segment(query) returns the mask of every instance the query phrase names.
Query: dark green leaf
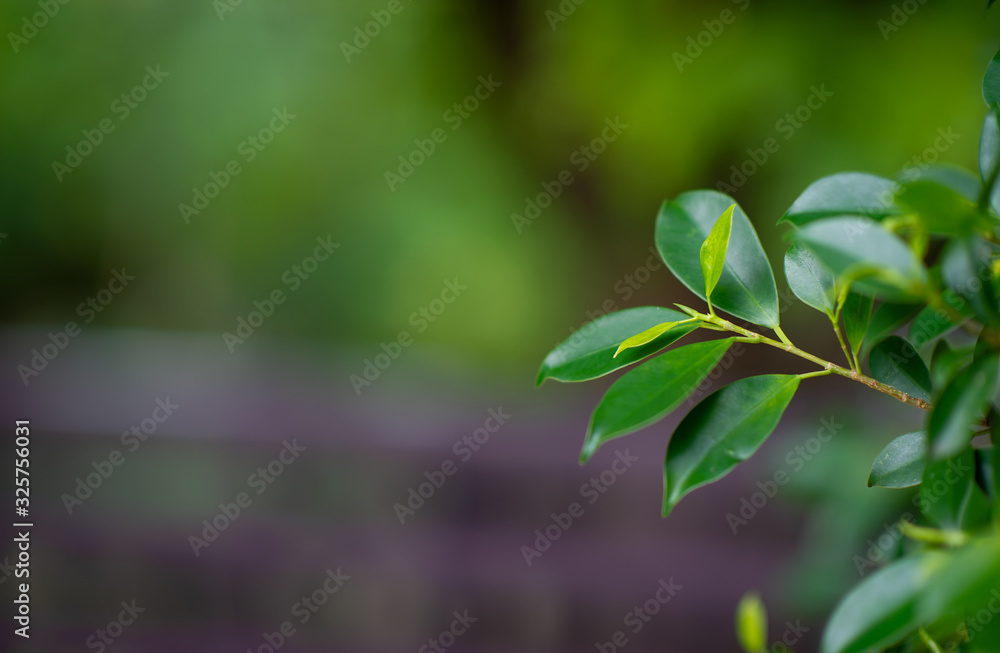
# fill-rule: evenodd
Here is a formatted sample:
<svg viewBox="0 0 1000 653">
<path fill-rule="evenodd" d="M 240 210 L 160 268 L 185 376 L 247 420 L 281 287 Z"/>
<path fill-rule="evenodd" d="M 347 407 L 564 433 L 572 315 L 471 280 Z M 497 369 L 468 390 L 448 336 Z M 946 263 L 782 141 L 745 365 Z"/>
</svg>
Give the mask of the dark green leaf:
<svg viewBox="0 0 1000 653">
<path fill-rule="evenodd" d="M 911 325 L 908 333 L 909 339 L 916 347 L 921 348 L 961 326 L 952 321 L 947 313 L 935 307 L 926 306 L 917 316 Z M 972 315 L 967 303 L 950 290 L 945 290 L 942 294 L 942 299 L 960 313 L 966 316 L 966 320 Z"/>
<path fill-rule="evenodd" d="M 927 437 L 925 432 L 920 431 L 901 435 L 888 444 L 877 457 L 873 463 L 868 481 L 868 487 L 902 488 L 915 486 L 921 483 L 926 462 L 927 444 Z"/>
<path fill-rule="evenodd" d="M 976 204 L 958 192 L 935 181 L 926 178 L 902 184 L 896 196 L 896 203 L 910 214 L 916 215 L 929 232 L 939 234 L 970 234 L 978 227 L 988 226 L 990 222 L 989 218 L 978 211 Z"/>
<path fill-rule="evenodd" d="M 865 346 L 861 350 L 867 355 L 866 351 L 873 343 L 877 343 L 886 337 L 892 334 L 922 310 L 923 304 L 906 304 L 883 302 L 875 309 L 864 337 Z"/>
<path fill-rule="evenodd" d="M 926 400 L 930 399 L 932 385 L 929 371 L 914 346 L 899 336 L 889 336 L 872 349 L 869 359 L 869 366 L 872 377 L 912 396 Z"/>
<path fill-rule="evenodd" d="M 781 220 L 799 226 L 821 218 L 840 215 L 855 215 L 879 218 L 900 213 L 900 209 L 894 205 L 893 199 L 897 185 L 891 180 L 865 173 L 849 172 L 825 177 L 811 184 L 793 204 Z"/>
<path fill-rule="evenodd" d="M 957 456 L 942 460 L 930 461 L 925 468 L 919 493 L 919 506 L 925 517 L 936 526 L 944 529 L 961 530 L 966 514 L 966 510 L 975 486 L 975 465 L 974 456 L 971 449 L 966 449 Z"/>
<path fill-rule="evenodd" d="M 716 308 L 753 323 L 773 328 L 779 324 L 779 313 L 776 287 L 772 271 L 757 235 L 743 210 L 737 204 L 733 211 L 730 244 L 723 270 L 712 295 L 712 304 Z M 717 220 L 735 201 L 726 195 L 713 191 L 693 191 L 682 195 L 675 200 L 664 203 L 656 221 L 656 246 L 671 272 L 690 290 L 703 299 L 707 299 L 700 261 L 701 247 Z"/>
<path fill-rule="evenodd" d="M 991 262 L 992 258 L 992 250 L 987 242 L 978 237 L 954 238 L 946 246 L 943 254 L 941 267 L 943 279 L 950 290 L 960 297 L 968 301 L 972 311 L 983 324 L 997 325 L 1000 320 L 997 315 L 996 298 L 993 291 Z"/>
<path fill-rule="evenodd" d="M 931 448 L 931 457 L 938 460 L 955 456 L 968 446 L 973 434 L 973 429 L 993 395 L 996 386 L 998 361 L 997 355 L 993 354 L 976 362 L 956 375 L 948 384 L 935 403 L 928 421 L 928 432 Z"/>
<path fill-rule="evenodd" d="M 872 298 L 852 292 L 848 292 L 841 313 L 844 324 L 845 333 L 852 351 L 856 357 L 861 349 L 871 320 L 873 304 Z"/>
<path fill-rule="evenodd" d="M 608 390 L 593 413 L 581 455 L 581 462 L 587 461 L 605 441 L 637 431 L 658 421 L 675 409 L 704 379 L 714 368 L 732 343 L 732 338 L 692 344 L 672 350 L 640 365 L 619 378 Z"/>
<path fill-rule="evenodd" d="M 746 378 L 735 382 L 712 394 L 690 411 L 678 426 L 668 445 L 665 462 L 663 516 L 667 515 L 683 496 L 697 488 L 715 481 L 729 473 L 737 464 L 750 457 L 774 430 L 798 387 L 800 377 L 793 375 L 768 375 Z"/>
<path fill-rule="evenodd" d="M 920 180 L 925 181 L 931 181 L 950 189 L 969 201 L 974 203 L 978 202 L 983 183 L 979 176 L 962 167 L 951 164 L 943 163 L 905 170 L 899 177 L 901 184 Z"/>
<path fill-rule="evenodd" d="M 963 367 L 970 362 L 973 351 L 969 348 L 962 348 L 954 349 L 944 340 L 940 340 L 935 346 L 931 358 L 931 365 L 930 370 L 934 394 L 938 394 L 957 373 Z"/>
<path fill-rule="evenodd" d="M 976 467 L 975 477 L 977 485 L 982 492 L 988 496 L 991 501 L 997 498 L 996 489 L 997 491 L 996 465 L 995 459 L 996 451 L 995 446 L 990 448 L 978 449 L 974 450 Z M 991 413 L 991 424 L 993 417 L 997 417 L 996 413 Z"/>
<path fill-rule="evenodd" d="M 548 378 L 566 382 L 578 382 L 597 378 L 629 365 L 663 349 L 696 328 L 696 324 L 690 323 L 677 326 L 647 345 L 627 351 L 615 358 L 614 354 L 621 342 L 636 334 L 664 322 L 687 320 L 687 316 L 674 310 L 660 307 L 643 307 L 624 310 L 600 317 L 580 329 L 549 353 L 542 365 L 537 378 L 539 384 Z"/>
<path fill-rule="evenodd" d="M 890 301 L 906 301 L 919 296 L 926 281 L 926 274 L 920 262 L 906 244 L 869 218 L 851 217 L 836 217 L 813 222 L 792 233 L 792 240 L 805 246 L 832 272 L 839 283 L 843 280 L 851 281 L 852 289 L 863 294 L 876 295 Z"/>
<path fill-rule="evenodd" d="M 987 104 L 992 107 L 1000 103 L 1000 52 L 998 52 L 988 65 L 983 79 L 982 90 L 983 96 Z"/>
<path fill-rule="evenodd" d="M 785 273 L 791 290 L 800 300 L 812 307 L 833 316 L 835 310 L 836 292 L 835 281 L 832 274 L 821 264 L 809 250 L 794 245 L 786 254 L 784 262 Z"/>
</svg>

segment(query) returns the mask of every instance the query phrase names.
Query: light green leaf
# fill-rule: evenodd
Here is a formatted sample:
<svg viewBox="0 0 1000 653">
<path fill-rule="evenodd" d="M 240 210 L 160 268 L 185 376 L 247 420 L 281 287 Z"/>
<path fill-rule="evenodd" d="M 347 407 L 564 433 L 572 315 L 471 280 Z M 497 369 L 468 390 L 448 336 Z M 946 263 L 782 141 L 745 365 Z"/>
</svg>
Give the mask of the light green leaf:
<svg viewBox="0 0 1000 653">
<path fill-rule="evenodd" d="M 730 239 L 733 215 L 736 205 L 733 204 L 719 217 L 700 249 L 700 262 L 704 279 L 706 298 L 710 301 L 711 295 L 719 280 L 723 271 Z"/>
<path fill-rule="evenodd" d="M 746 653 L 762 653 L 766 652 L 768 626 L 766 609 L 758 594 L 750 592 L 744 595 L 737 606 L 736 615 L 736 629 L 738 640 Z"/>
<path fill-rule="evenodd" d="M 845 299 L 841 314 L 844 325 L 844 330 L 853 354 L 857 356 L 862 348 L 872 315 L 873 301 L 871 297 L 849 292 Z"/>
<path fill-rule="evenodd" d="M 928 422 L 928 433 L 930 441 L 932 458 L 938 460 L 955 456 L 968 446 L 972 438 L 974 427 L 993 396 L 997 381 L 998 363 L 997 354 L 992 354 L 979 360 L 960 372 L 950 381 L 934 404 Z"/>
<path fill-rule="evenodd" d="M 825 177 L 811 184 L 795 201 L 780 221 L 800 226 L 821 218 L 843 215 L 856 215 L 879 219 L 886 216 L 900 214 L 901 210 L 895 205 L 893 200 L 897 184 L 892 180 L 865 173 L 847 172 Z"/>
<path fill-rule="evenodd" d="M 989 226 L 991 220 L 978 210 L 976 204 L 955 190 L 929 179 L 922 179 L 902 184 L 896 196 L 896 203 L 909 213 L 916 216 L 931 234 L 971 234 L 975 229 Z"/>
<path fill-rule="evenodd" d="M 873 463 L 868 481 L 868 487 L 901 488 L 920 485 L 926 463 L 927 447 L 927 436 L 925 432 L 920 431 L 901 435 L 890 442 L 877 457 Z"/>
<path fill-rule="evenodd" d="M 785 255 L 784 263 L 785 273 L 791 290 L 800 300 L 812 307 L 829 315 L 833 315 L 835 310 L 836 294 L 836 283 L 830 271 L 823 266 L 809 250 L 798 246 L 792 246 Z"/>
<path fill-rule="evenodd" d="M 667 515 L 683 496 L 699 487 L 715 481 L 729 473 L 737 464 L 750 457 L 774 430 L 798 387 L 800 377 L 793 375 L 767 375 L 746 378 L 735 382 L 710 395 L 687 414 L 678 426 L 669 443 L 665 460 L 663 516 Z"/>
<path fill-rule="evenodd" d="M 653 341 L 661 335 L 676 327 L 680 322 L 674 321 L 672 322 L 666 322 L 655 326 L 627 339 L 619 346 L 614 355 L 615 358 L 624 350 L 641 346 Z"/>
<path fill-rule="evenodd" d="M 715 367 L 733 342 L 732 338 L 691 344 L 669 351 L 658 357 L 644 363 L 619 378 L 607 391 L 593 413 L 580 459 L 584 463 L 607 441 L 642 429 L 660 420 L 676 408 L 704 379 Z"/>
<path fill-rule="evenodd" d="M 674 310 L 660 307 L 643 307 L 624 310 L 600 317 L 580 329 L 549 353 L 542 365 L 537 378 L 538 385 L 548 378 L 566 382 L 580 382 L 600 377 L 629 365 L 661 350 L 695 329 L 697 325 L 692 323 L 680 324 L 665 332 L 659 337 L 646 345 L 632 349 L 615 358 L 614 353 L 621 343 L 631 336 L 659 324 L 672 321 L 677 322 L 686 320 L 687 316 Z"/>
<path fill-rule="evenodd" d="M 874 347 L 869 357 L 869 366 L 872 377 L 912 396 L 926 400 L 930 400 L 932 384 L 929 371 L 914 346 L 899 336 L 890 336 Z"/>
<path fill-rule="evenodd" d="M 899 180 L 901 184 L 917 181 L 930 181 L 950 189 L 969 201 L 974 203 L 978 202 L 983 184 L 979 176 L 963 167 L 947 163 L 931 164 L 926 167 L 917 167 L 909 168 L 899 175 Z"/>
<path fill-rule="evenodd" d="M 907 301 L 919 296 L 926 281 L 926 274 L 921 263 L 907 245 L 869 218 L 853 217 L 837 217 L 812 222 L 791 234 L 792 241 L 805 246 L 833 273 L 838 282 L 849 281 L 853 290 L 863 294 L 877 296 L 890 301 Z"/>
<path fill-rule="evenodd" d="M 715 308 L 747 321 L 772 328 L 780 323 L 776 288 L 773 274 L 758 237 L 746 215 L 738 204 L 733 208 L 730 242 L 722 272 L 712 294 L 712 303 Z M 730 197 L 714 191 L 704 190 L 686 193 L 671 201 L 665 202 L 657 218 L 655 239 L 658 251 L 672 273 L 691 291 L 707 301 L 705 278 L 700 265 L 701 247 L 721 215 L 736 202 Z"/>
</svg>

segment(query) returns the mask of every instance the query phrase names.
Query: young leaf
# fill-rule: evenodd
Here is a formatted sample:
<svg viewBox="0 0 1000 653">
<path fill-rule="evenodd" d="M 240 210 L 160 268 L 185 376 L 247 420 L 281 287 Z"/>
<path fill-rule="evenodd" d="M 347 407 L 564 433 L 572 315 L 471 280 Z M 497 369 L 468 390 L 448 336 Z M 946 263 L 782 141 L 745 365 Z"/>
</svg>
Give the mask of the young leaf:
<svg viewBox="0 0 1000 653">
<path fill-rule="evenodd" d="M 692 344 L 672 350 L 637 367 L 619 378 L 604 395 L 592 415 L 580 460 L 585 463 L 605 441 L 637 431 L 658 421 L 675 409 L 704 379 L 716 366 L 732 343 L 732 338 Z"/>
<path fill-rule="evenodd" d="M 733 215 L 736 204 L 733 204 L 719 217 L 700 249 L 700 262 L 705 284 L 705 293 L 708 301 L 721 276 L 725 263 L 727 250 L 729 245 Z"/>
<path fill-rule="evenodd" d="M 780 323 L 776 286 L 772 271 L 757 235 L 742 209 L 735 204 L 732 214 L 730 243 L 723 269 L 712 294 L 712 303 L 715 308 L 752 323 L 772 328 Z M 733 199 L 721 193 L 705 190 L 686 193 L 671 201 L 665 202 L 657 218 L 655 239 L 658 251 L 670 270 L 689 290 L 706 300 L 704 277 L 700 263 L 701 246 L 722 214 L 735 203 Z"/>
<path fill-rule="evenodd" d="M 729 473 L 737 464 L 750 457 L 774 430 L 798 387 L 800 377 L 793 375 L 767 375 L 746 378 L 735 382 L 710 395 L 687 414 L 678 426 L 668 445 L 665 461 L 663 515 L 667 516 L 682 497 L 699 487 L 715 481 Z"/>
<path fill-rule="evenodd" d="M 741 598 L 736 611 L 736 629 L 738 640 L 746 653 L 765 653 L 767 644 L 767 634 L 768 630 L 767 615 L 765 607 L 759 596 L 755 593 L 747 593 Z"/>
<path fill-rule="evenodd" d="M 785 255 L 784 263 L 785 273 L 791 290 L 799 299 L 811 307 L 830 315 L 834 315 L 836 298 L 836 285 L 833 276 L 815 257 L 809 250 L 794 245 Z"/>
<path fill-rule="evenodd" d="M 825 177 L 811 184 L 793 204 L 779 222 L 786 222 L 799 226 L 821 218 L 843 215 L 856 215 L 879 219 L 886 216 L 900 214 L 901 210 L 894 204 L 893 200 L 897 184 L 891 180 L 865 173 L 847 172 Z"/>
<path fill-rule="evenodd" d="M 927 436 L 925 432 L 920 431 L 901 435 L 890 442 L 877 457 L 873 463 L 868 481 L 868 487 L 903 488 L 920 485 L 926 463 L 927 447 Z"/>
<path fill-rule="evenodd" d="M 666 322 L 655 326 L 625 340 L 617 349 L 613 357 L 617 357 L 624 350 L 641 346 L 653 341 L 661 335 L 677 326 L 680 322 L 674 321 L 672 322 Z"/>
<path fill-rule="evenodd" d="M 968 446 L 973 436 L 973 428 L 993 396 L 997 381 L 998 363 L 997 353 L 974 362 L 950 381 L 933 406 L 928 422 L 928 431 L 932 458 L 938 460 L 955 456 Z"/>
<path fill-rule="evenodd" d="M 792 233 L 792 241 L 807 247 L 834 275 L 836 279 L 852 281 L 852 288 L 860 293 L 878 296 L 890 301 L 907 301 L 919 296 L 921 288 L 926 282 L 926 274 L 921 264 L 909 247 L 898 238 L 884 229 L 876 222 L 868 218 L 837 217 L 815 221 Z"/>
<path fill-rule="evenodd" d="M 856 358 L 862 347 L 872 314 L 873 302 L 872 298 L 849 291 L 846 297 L 841 314 L 844 325 L 844 330 L 853 354 Z"/>
<path fill-rule="evenodd" d="M 600 317 L 580 329 L 549 353 L 542 365 L 537 378 L 538 385 L 548 378 L 566 382 L 578 382 L 597 378 L 629 365 L 661 350 L 695 329 L 698 325 L 691 323 L 677 325 L 646 345 L 632 349 L 615 358 L 614 354 L 620 343 L 635 334 L 665 322 L 686 320 L 687 316 L 674 310 L 660 307 L 643 307 L 624 310 Z"/>
<path fill-rule="evenodd" d="M 912 396 L 926 400 L 930 399 L 932 385 L 929 371 L 914 346 L 899 336 L 889 336 L 872 349 L 869 359 L 869 366 L 872 377 Z"/>
</svg>

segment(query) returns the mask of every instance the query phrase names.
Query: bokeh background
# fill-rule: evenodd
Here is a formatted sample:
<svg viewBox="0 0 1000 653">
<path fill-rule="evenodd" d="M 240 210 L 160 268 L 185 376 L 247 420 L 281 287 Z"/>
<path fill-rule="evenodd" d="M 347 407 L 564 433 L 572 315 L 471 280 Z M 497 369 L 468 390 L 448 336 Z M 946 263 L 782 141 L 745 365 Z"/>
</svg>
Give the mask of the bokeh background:
<svg viewBox="0 0 1000 653">
<path fill-rule="evenodd" d="M 532 386 L 546 351 L 605 310 L 696 301 L 651 255 L 653 219 L 663 198 L 727 182 L 761 234 L 783 291 L 781 214 L 812 179 L 847 169 L 884 174 L 941 159 L 974 168 L 984 105 L 978 89 L 982 71 L 997 48 L 997 16 L 983 2 L 583 1 L 163 2 L 9 2 L 0 7 L 5 42 L 0 49 L 0 262 L 6 297 L 0 308 L 0 389 L 10 461 L 15 418 L 32 424 L 32 639 L 2 635 L 14 651 L 221 651 L 422 651 L 464 611 L 477 621 L 448 648 L 458 651 L 733 651 L 732 611 L 743 591 L 761 590 L 771 610 L 771 641 L 796 639 L 795 651 L 814 651 L 832 601 L 861 578 L 857 560 L 907 507 L 908 495 L 864 488 L 870 460 L 888 440 L 919 423 L 912 410 L 835 378 L 806 383 L 775 435 L 753 459 L 718 484 L 694 493 L 666 520 L 659 519 L 662 456 L 669 433 L 687 407 L 647 431 L 607 446 L 584 468 L 575 463 L 591 408 L 609 383 Z M 784 313 L 785 332 L 800 345 L 835 358 L 838 349 L 821 316 L 795 304 Z M 730 362 L 713 384 L 763 371 L 805 371 L 799 360 L 750 349 Z M 575 500 L 585 513 L 529 567 L 521 552 Z M 449 461 L 454 473 L 402 524 L 394 507 Z M 735 532 L 729 520 L 779 469 L 792 479 Z M 251 500 L 210 545 L 194 553 L 191 540 L 243 491 Z M 580 487 L 612 466 L 617 450 L 639 459 L 590 505 Z M 623 619 L 671 580 L 682 588 L 635 632 Z M 285 297 L 241 344 L 224 338 L 277 288 Z M 510 415 L 466 460 L 452 447 L 486 425 L 491 410 Z M 514 218 L 566 169 L 571 180 L 533 220 Z M 76 505 L 66 499 L 117 449 L 122 462 Z M 294 440 L 303 451 L 266 484 L 252 477 Z M 781 146 L 741 181 L 733 174 L 771 137 Z M 0 577 L 7 605 L 15 597 L 8 537 Z M 789 119 L 819 88 L 831 95 L 805 119 Z M 108 626 L 131 601 L 144 610 L 131 626 Z M 233 160 L 240 168 L 217 194 L 207 187 Z M 300 601 L 316 592 L 324 601 L 303 625 Z M 336 570 L 350 577 L 332 596 L 318 590 Z M 162 423 L 153 421 L 158 399 L 178 406 Z M 31 359 L 53 340 L 64 345 L 51 360 Z M 810 441 L 831 423 L 841 425 L 820 448 Z M 329 258 L 310 262 L 319 239 L 328 239 Z M 121 435 L 147 419 L 145 440 Z M 604 144 L 607 121 L 627 126 Z M 99 628 L 118 635 L 111 645 L 97 643 Z M 285 620 L 296 633 L 273 646 Z M 135 277 L 116 294 L 115 272 Z M 608 648 L 620 629 L 629 642 Z"/>
</svg>

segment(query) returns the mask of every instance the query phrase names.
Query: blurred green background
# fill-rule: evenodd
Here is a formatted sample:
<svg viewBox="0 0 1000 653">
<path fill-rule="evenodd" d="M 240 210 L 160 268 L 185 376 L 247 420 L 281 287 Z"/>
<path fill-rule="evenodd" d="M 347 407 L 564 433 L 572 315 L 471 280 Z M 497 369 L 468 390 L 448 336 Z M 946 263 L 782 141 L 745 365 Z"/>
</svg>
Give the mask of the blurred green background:
<svg viewBox="0 0 1000 653">
<path fill-rule="evenodd" d="M 614 454 L 579 469 L 575 460 L 590 408 L 604 386 L 531 388 L 544 354 L 603 310 L 697 301 L 649 255 L 659 203 L 691 189 L 733 184 L 734 168 L 752 170 L 733 193 L 755 224 L 784 292 L 781 214 L 813 179 L 856 169 L 889 176 L 904 166 L 949 161 L 974 169 L 982 119 L 981 76 L 1000 39 L 984 0 L 808 3 L 776 0 L 687 2 L 375 0 L 371 2 L 72 2 L 11 0 L 0 7 L 6 42 L 0 49 L 0 267 L 8 299 L 0 309 L 1 396 L 39 429 L 39 507 L 53 530 L 40 539 L 40 561 L 49 571 L 37 601 L 53 639 L 36 650 L 75 650 L 122 599 L 137 595 L 154 606 L 145 624 L 120 650 L 244 650 L 279 623 L 297 596 L 337 563 L 363 580 L 292 650 L 407 650 L 438 631 L 450 610 L 470 604 L 485 615 L 476 650 L 589 650 L 620 626 L 621 614 L 669 575 L 686 573 L 684 594 L 630 651 L 732 650 L 731 612 L 742 591 L 763 588 L 778 620 L 807 618 L 814 629 L 797 651 L 813 650 L 830 603 L 860 577 L 851 558 L 906 506 L 906 498 L 864 489 L 869 462 L 885 442 L 916 423 L 917 416 L 827 378 L 804 390 L 765 450 L 723 482 L 699 492 L 665 522 L 658 515 L 663 444 L 678 416 L 628 441 L 643 463 L 539 568 L 527 569 L 518 551 Z M 193 559 L 185 539 L 243 486 L 246 475 L 298 434 L 311 452 L 207 558 Z M 776 505 L 735 538 L 724 517 L 815 431 L 821 417 L 839 419 L 848 428 L 786 491 L 802 512 Z M 400 526 L 391 507 L 499 404 L 517 416 L 413 525 Z M 61 495 L 165 394 L 184 407 L 78 513 L 68 516 Z M 70 348 L 27 385 L 18 369 L 60 329 L 123 268 L 136 278 L 88 323 Z M 783 329 L 802 347 L 833 358 L 840 352 L 821 315 L 796 304 L 783 317 Z M 223 339 L 277 288 L 287 298 L 231 353 Z M 183 211 L 233 160 L 240 169 L 196 216 Z M 351 383 L 387 348 L 403 357 L 368 386 Z M 285 280 L 317 249 L 317 237 L 340 245 L 296 284 Z M 739 377 L 780 365 L 768 352 L 749 351 L 736 367 Z M 559 193 L 528 225 L 516 217 L 562 176 Z M 585 149 L 606 134 L 608 121 L 628 126 L 582 169 Z M 387 173 L 402 174 L 400 156 L 416 164 L 403 181 L 387 182 Z M 455 282 L 466 287 L 452 303 L 434 303 Z M 778 146 L 762 164 L 749 164 L 771 138 Z M 830 94 L 819 108 L 803 110 L 818 88 Z M 404 330 L 414 343 L 394 349 Z M 805 371 L 783 358 L 781 371 Z"/>
</svg>

